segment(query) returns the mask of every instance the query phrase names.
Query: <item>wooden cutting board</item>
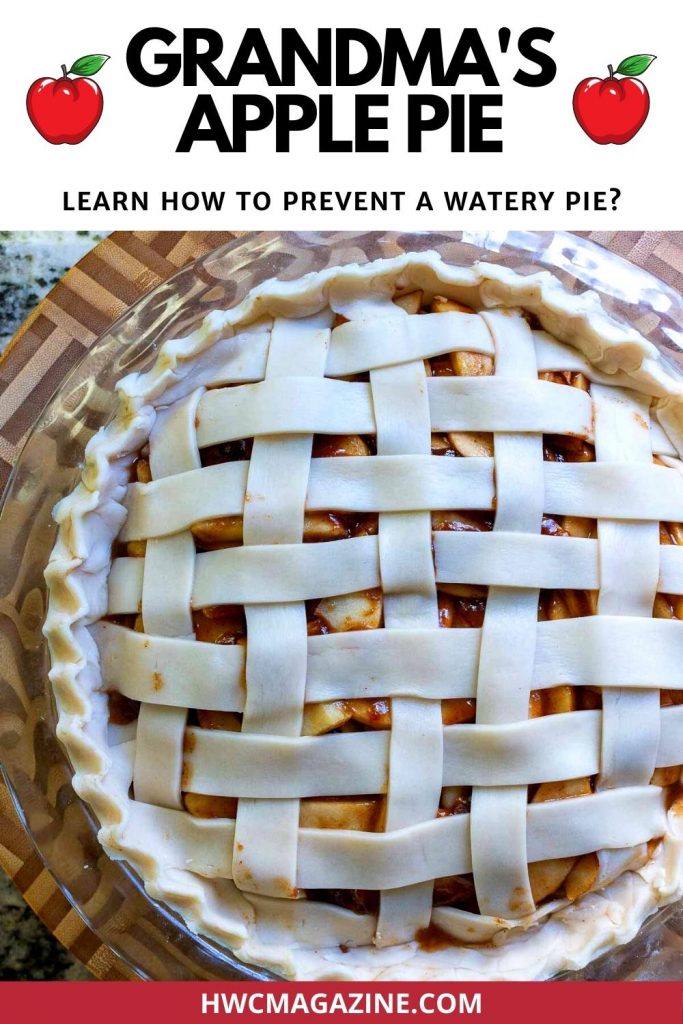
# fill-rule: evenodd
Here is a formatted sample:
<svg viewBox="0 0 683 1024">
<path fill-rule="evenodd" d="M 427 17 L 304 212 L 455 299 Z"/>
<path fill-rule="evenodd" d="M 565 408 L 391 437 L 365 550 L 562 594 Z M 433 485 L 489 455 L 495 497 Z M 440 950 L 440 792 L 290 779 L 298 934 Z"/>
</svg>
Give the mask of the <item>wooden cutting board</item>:
<svg viewBox="0 0 683 1024">
<path fill-rule="evenodd" d="M 238 236 L 243 232 L 115 232 L 100 243 L 66 274 L 26 320 L 0 360 L 0 493 L 33 423 L 68 372 L 102 333 L 132 304 L 186 264 Z M 131 975 L 122 963 L 84 924 L 42 864 L 13 809 L 6 789 L 0 780 L 0 864 L 46 926 L 97 978 L 109 980 L 129 979 Z M 656 275 L 678 291 L 683 291 L 683 232 L 596 232 L 580 233 Z"/>
</svg>

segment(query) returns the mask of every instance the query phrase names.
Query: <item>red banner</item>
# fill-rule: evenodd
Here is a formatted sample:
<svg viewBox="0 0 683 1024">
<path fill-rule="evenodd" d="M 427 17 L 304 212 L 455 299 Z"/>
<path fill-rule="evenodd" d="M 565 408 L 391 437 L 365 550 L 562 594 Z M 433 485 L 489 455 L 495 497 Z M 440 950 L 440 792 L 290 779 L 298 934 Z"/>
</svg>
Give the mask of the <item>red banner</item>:
<svg viewBox="0 0 683 1024">
<path fill-rule="evenodd" d="M 22 1024 L 38 1020 L 46 1022 L 68 1020 L 70 1024 L 121 1024 L 124 1013 L 133 1022 L 159 1019 L 169 1023 L 192 1024 L 229 1018 L 249 1022 L 283 1018 L 295 1024 L 331 1016 L 340 1019 L 399 1021 L 406 1017 L 416 1022 L 475 1020 L 484 1024 L 501 1024 L 508 1021 L 530 1021 L 545 1024 L 585 1024 L 615 1020 L 620 1024 L 645 1021 L 655 1024 L 679 1024 L 683 1018 L 683 983 L 493 983 L 469 984 L 447 983 L 313 983 L 239 984 L 192 982 L 168 982 L 145 985 L 125 983 L 0 982 L 0 1020 L 5 1024 Z"/>
</svg>

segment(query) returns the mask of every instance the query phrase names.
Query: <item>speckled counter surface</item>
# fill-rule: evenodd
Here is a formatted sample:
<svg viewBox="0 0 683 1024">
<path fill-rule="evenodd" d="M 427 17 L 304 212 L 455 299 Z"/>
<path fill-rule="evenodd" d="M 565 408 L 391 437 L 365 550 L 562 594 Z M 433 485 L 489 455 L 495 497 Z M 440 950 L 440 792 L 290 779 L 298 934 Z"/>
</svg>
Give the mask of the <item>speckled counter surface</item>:
<svg viewBox="0 0 683 1024">
<path fill-rule="evenodd" d="M 103 236 L 97 232 L 0 232 L 0 352 L 4 349 L 18 327 L 39 301 L 73 264 Z M 92 976 L 42 925 L 4 873 L 0 869 L 0 980 L 87 980 Z"/>
<path fill-rule="evenodd" d="M 84 231 L 72 232 L 0 232 L 0 353 L 25 318 L 62 275 L 103 237 L 102 233 Z"/>
<path fill-rule="evenodd" d="M 47 930 L 33 913 L 8 878 L 0 870 L 0 980 L 92 980 L 92 976 Z"/>
</svg>

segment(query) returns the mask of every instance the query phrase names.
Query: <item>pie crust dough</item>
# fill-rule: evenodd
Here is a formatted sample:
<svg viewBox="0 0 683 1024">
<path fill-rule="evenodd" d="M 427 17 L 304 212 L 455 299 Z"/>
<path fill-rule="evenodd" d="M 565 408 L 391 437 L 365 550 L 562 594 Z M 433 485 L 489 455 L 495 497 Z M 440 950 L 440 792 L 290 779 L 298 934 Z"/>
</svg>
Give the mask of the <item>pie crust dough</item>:
<svg viewBox="0 0 683 1024">
<path fill-rule="evenodd" d="M 576 968 L 634 936 L 648 914 L 683 894 L 682 827 L 675 810 L 666 810 L 663 790 L 648 783 L 654 767 L 683 763 L 683 706 L 659 708 L 659 688 L 681 688 L 683 621 L 650 618 L 654 593 L 683 594 L 683 548 L 658 546 L 658 520 L 683 521 L 683 386 L 639 333 L 607 316 L 594 292 L 571 296 L 547 271 L 525 276 L 494 264 L 454 267 L 429 253 L 325 270 L 291 282 L 266 281 L 231 310 L 211 312 L 193 334 L 164 343 L 151 370 L 119 381 L 119 408 L 112 422 L 89 441 L 81 483 L 54 509 L 60 532 L 46 572 L 50 595 L 46 625 L 59 718 L 58 732 L 74 767 L 73 787 L 98 815 L 103 848 L 134 866 L 150 895 L 177 909 L 191 929 L 227 945 L 243 960 L 298 979 L 538 979 Z M 307 637 L 304 601 L 382 585 L 385 629 Z M 387 792 L 385 833 L 298 828 L 301 797 Z M 392 697 L 392 730 L 301 737 L 304 701 Z M 533 906 L 526 862 L 581 854 L 600 849 L 600 892 Z M 223 603 L 245 604 L 249 639 L 248 687 L 244 686 L 246 648 L 195 641 L 190 608 Z M 380 512 L 379 535 L 302 545 L 303 508 Z M 437 581 L 489 586 L 484 627 L 439 631 L 435 609 Z M 529 691 L 559 684 L 603 686 L 603 710 L 527 718 Z M 554 587 L 599 590 L 597 616 L 537 623 L 538 591 Z M 430 455 L 430 430 L 494 432 L 494 458 L 439 459 Z M 423 359 L 460 349 L 497 356 L 493 377 L 425 378 Z M 244 546 L 196 554 L 190 526 L 199 519 L 243 514 Z M 380 889 L 378 917 L 290 896 L 300 887 Z M 431 904 L 434 877 L 474 871 L 481 915 Z M 316 432 L 377 435 L 375 458 L 310 459 Z M 497 512 L 492 532 L 432 534 L 430 510 L 492 508 Z M 240 798 L 236 820 L 194 818 L 181 809 L 181 786 Z M 480 312 L 408 317 L 391 299 L 409 288 L 446 296 Z M 542 434 L 576 434 L 596 445 L 595 464 L 544 463 Z M 596 794 L 528 805 L 527 784 L 599 774 Z M 599 539 L 541 536 L 540 516 L 554 512 L 598 519 Z M 199 447 L 254 435 L 251 460 L 200 468 Z M 186 728 L 187 707 L 242 712 L 241 734 Z M 142 703 L 136 728 L 108 729 L 108 687 Z M 477 696 L 477 723 L 442 727 L 440 698 Z M 472 813 L 435 817 L 442 785 L 472 785 Z M 591 394 L 538 380 L 538 371 L 581 371 L 591 380 Z M 455 942 L 429 952 L 410 937 L 431 920 Z M 131 463 L 149 440 L 153 483 L 128 486 Z M 148 540 L 145 558 L 111 558 L 116 536 Z M 144 634 L 99 620 L 143 609 Z M 534 313 L 544 330 L 531 330 L 520 311 Z M 369 384 L 339 379 L 370 370 Z M 331 331 L 333 312 L 350 321 Z M 645 843 L 665 836 L 650 858 Z"/>
</svg>

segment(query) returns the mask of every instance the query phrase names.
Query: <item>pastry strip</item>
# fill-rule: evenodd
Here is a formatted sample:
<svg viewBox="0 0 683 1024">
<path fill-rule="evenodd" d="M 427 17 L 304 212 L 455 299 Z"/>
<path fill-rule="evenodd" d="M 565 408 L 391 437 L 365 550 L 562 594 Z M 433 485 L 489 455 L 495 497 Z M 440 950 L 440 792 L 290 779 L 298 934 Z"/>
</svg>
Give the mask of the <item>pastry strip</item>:
<svg viewBox="0 0 683 1024">
<path fill-rule="evenodd" d="M 597 610 L 599 615 L 620 615 L 630 617 L 642 617 L 651 614 L 658 584 L 660 557 L 659 524 L 649 521 L 638 522 L 635 514 L 631 521 L 621 523 L 601 518 L 598 523 L 598 538 L 600 555 L 600 587 Z M 598 788 L 647 784 L 654 773 L 660 726 L 659 694 L 653 689 L 632 690 L 614 689 L 603 693 L 602 744 L 601 771 L 597 784 Z M 649 399 L 619 388 L 593 385 L 596 429 L 596 459 L 651 465 L 652 445 L 649 433 Z"/>
<path fill-rule="evenodd" d="M 523 784 L 492 788 L 473 787 L 471 803 L 471 835 L 473 876 L 480 912 L 489 916 L 524 917 L 534 910 L 527 865 L 527 786 Z M 535 653 L 539 590 L 521 587 L 513 589 L 494 586 L 489 588 L 483 626 L 477 686 L 476 723 L 495 724 L 527 718 Z M 497 501 L 494 531 L 540 533 L 544 504 L 542 435 L 538 434 L 495 434 L 494 447 Z M 505 378 L 536 378 L 537 372 L 532 333 L 523 317 L 494 311 L 483 315 L 496 345 L 495 374 Z"/>
<path fill-rule="evenodd" d="M 156 635 L 193 639 L 191 601 L 195 562 L 195 547 L 191 532 L 185 531 L 172 536 L 148 541 L 144 562 L 140 606 L 143 628 Z M 136 799 L 171 807 L 182 807 L 182 779 L 184 736 L 188 707 L 146 703 L 141 705 L 137 723 L 135 766 L 133 776 L 133 786 Z M 150 468 L 154 476 L 169 477 L 198 467 L 199 459 L 194 422 L 202 391 L 198 389 L 167 410 L 160 412 L 150 435 Z M 168 442 L 172 433 L 175 443 Z"/>
<path fill-rule="evenodd" d="M 455 459 L 419 454 L 412 455 L 313 459 L 305 505 L 307 511 L 341 509 L 357 512 L 435 510 L 454 508 L 492 511 L 494 502 L 493 459 L 482 457 Z M 613 462 L 587 463 L 546 463 L 542 466 L 547 514 L 598 518 L 629 519 L 629 514 L 648 521 L 676 521 L 683 499 L 683 476 L 662 466 Z M 176 532 L 196 522 L 216 516 L 241 515 L 246 491 L 246 463 L 239 462 L 213 466 L 171 479 L 131 485 L 127 500 L 130 516 L 122 532 L 122 540 L 143 539 Z"/>
</svg>

